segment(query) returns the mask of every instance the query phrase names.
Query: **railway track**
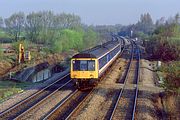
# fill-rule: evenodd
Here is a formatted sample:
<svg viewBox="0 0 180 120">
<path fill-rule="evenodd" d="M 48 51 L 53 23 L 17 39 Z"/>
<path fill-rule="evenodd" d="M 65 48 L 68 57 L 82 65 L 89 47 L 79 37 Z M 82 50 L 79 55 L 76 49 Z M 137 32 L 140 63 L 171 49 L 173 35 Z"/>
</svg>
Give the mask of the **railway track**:
<svg viewBox="0 0 180 120">
<path fill-rule="evenodd" d="M 15 120 L 28 119 L 41 119 L 52 109 L 61 101 L 67 97 L 65 96 L 69 96 L 72 92 L 76 90 L 73 86 L 73 84 L 69 82 L 73 82 L 72 81 L 68 81 L 68 82 L 64 84 L 65 85 L 59 87 L 59 88 L 43 99 L 31 107 L 15 118 Z M 66 91 L 70 91 L 68 93 L 68 95 Z"/>
<path fill-rule="evenodd" d="M 139 50 L 136 45 L 133 45 L 133 49 L 135 50 L 132 50 L 131 59 L 127 69 L 125 73 L 126 73 L 124 79 L 124 83 L 122 89 L 119 90 L 119 93 L 117 98 L 115 102 L 115 104 L 112 110 L 111 114 L 110 114 L 108 119 L 112 120 L 126 119 L 130 120 L 131 119 L 133 120 L 134 118 L 136 106 L 137 97 L 138 93 L 138 88 L 139 74 L 140 58 L 139 54 Z M 134 60 L 135 58 L 135 62 Z"/>
<path fill-rule="evenodd" d="M 33 115 L 37 110 L 37 109 L 42 107 L 50 98 L 53 99 L 57 99 L 56 96 L 58 96 L 58 91 L 65 86 L 70 83 L 70 80 L 66 82 L 67 83 L 62 85 L 61 80 L 59 82 L 57 81 L 53 84 L 51 84 L 52 86 L 47 87 L 40 92 L 36 95 L 31 96 L 29 99 L 25 99 L 26 101 L 16 105 L 10 109 L 1 113 L 0 114 L 0 118 L 5 119 L 37 119 L 32 117 Z M 129 80 L 133 81 L 133 84 L 137 84 L 134 86 L 126 86 L 126 84 L 124 84 L 123 89 L 120 90 L 119 93 L 118 99 L 114 108 L 111 116 L 110 119 L 130 119 L 126 116 L 130 116 L 133 120 L 133 118 L 135 111 L 136 102 L 138 91 L 138 85 L 137 87 L 138 81 L 138 72 L 136 72 L 136 69 L 132 70 L 130 69 L 131 67 L 135 68 L 139 65 L 137 61 L 133 63 L 133 58 L 137 58 L 132 56 L 134 55 L 132 54 L 137 52 L 132 52 L 130 61 L 128 65 L 128 68 L 126 72 L 127 75 L 125 76 L 124 81 L 125 83 Z M 71 116 L 81 105 L 88 97 L 92 92 L 93 90 L 86 91 L 82 91 L 74 90 L 72 93 L 62 100 L 54 107 L 51 110 L 51 112 L 49 112 L 43 116 L 40 116 L 38 119 L 69 119 Z M 129 108 L 131 107 L 127 107 L 123 110 L 125 110 L 131 109 L 132 112 L 131 116 L 129 111 L 129 114 L 125 114 L 125 116 L 120 116 L 126 112 L 124 111 L 122 114 L 118 115 L 116 114 L 120 112 L 116 109 L 120 107 L 119 106 L 123 105 L 126 104 L 133 107 Z M 129 77 L 128 73 L 129 74 L 136 74 Z M 132 65 L 132 63 L 137 64 L 137 65 Z M 129 96 L 133 96 L 134 97 L 129 97 Z"/>
<path fill-rule="evenodd" d="M 84 91 L 77 91 L 79 90 L 74 91 L 71 95 L 60 104 L 51 112 L 44 118 L 44 120 L 49 119 L 57 120 L 62 119 L 66 119 L 66 120 L 70 118 L 70 117 L 81 105 L 88 97 L 91 93 L 92 93 L 93 89 L 92 90 Z"/>
<path fill-rule="evenodd" d="M 90 89 L 92 90 L 84 91 L 77 91 L 77 90 L 75 91 L 68 97 L 55 108 L 48 114 L 46 115 L 48 116 L 44 117 L 44 120 L 49 119 L 57 120 L 60 119 L 66 119 L 66 120 L 71 118 L 81 106 L 91 94 L 94 89 Z M 111 68 L 107 71 L 110 71 L 112 67 L 109 67 Z"/>
<path fill-rule="evenodd" d="M 125 52 L 122 56 L 126 57 L 124 56 L 129 57 L 128 60 L 129 58 L 129 62 L 127 64 L 127 68 L 122 78 L 117 81 L 117 83 L 119 83 L 124 84 L 128 73 L 130 70 L 130 66 L 132 65 L 133 53 L 133 48 L 131 50 L 131 54 L 130 55 L 126 53 Z M 134 45 L 131 46 L 132 48 L 133 46 Z"/>
<path fill-rule="evenodd" d="M 84 91 L 77 91 L 77 90 L 68 97 L 62 102 L 53 110 L 45 117 L 44 116 L 44 120 L 50 119 L 57 120 L 62 119 L 66 119 L 66 120 L 71 118 L 81 106 L 84 102 L 85 104 L 86 99 L 90 96 L 94 89 L 90 89 L 92 90 Z M 105 72 L 107 73 L 111 71 L 112 70 L 112 66 Z M 105 76 L 102 78 L 103 79 Z M 101 80 L 100 82 L 102 82 Z"/>
<path fill-rule="evenodd" d="M 18 116 L 24 115 L 25 111 L 28 111 L 35 105 L 40 101 L 42 101 L 49 96 L 53 94 L 57 91 L 59 90 L 69 83 L 70 83 L 71 80 L 70 79 L 69 74 L 68 74 L 64 76 L 60 79 L 58 79 L 58 80 L 43 88 L 39 91 L 34 94 L 23 100 L 6 110 L 0 113 L 0 119 L 13 119 L 18 118 Z"/>
</svg>

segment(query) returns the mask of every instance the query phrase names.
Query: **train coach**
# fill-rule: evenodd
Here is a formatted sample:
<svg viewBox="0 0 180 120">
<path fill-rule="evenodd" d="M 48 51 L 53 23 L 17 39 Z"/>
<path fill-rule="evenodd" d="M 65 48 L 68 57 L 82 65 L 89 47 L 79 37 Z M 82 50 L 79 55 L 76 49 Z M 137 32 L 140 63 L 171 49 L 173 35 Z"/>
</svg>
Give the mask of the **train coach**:
<svg viewBox="0 0 180 120">
<path fill-rule="evenodd" d="M 81 89 L 84 89 L 96 85 L 102 76 L 108 68 L 118 56 L 120 54 L 122 47 L 121 42 L 118 40 L 113 40 L 101 45 L 95 47 L 91 49 L 77 54 L 72 57 L 71 62 L 71 69 L 70 73 L 71 77 L 75 82 L 76 86 Z"/>
</svg>

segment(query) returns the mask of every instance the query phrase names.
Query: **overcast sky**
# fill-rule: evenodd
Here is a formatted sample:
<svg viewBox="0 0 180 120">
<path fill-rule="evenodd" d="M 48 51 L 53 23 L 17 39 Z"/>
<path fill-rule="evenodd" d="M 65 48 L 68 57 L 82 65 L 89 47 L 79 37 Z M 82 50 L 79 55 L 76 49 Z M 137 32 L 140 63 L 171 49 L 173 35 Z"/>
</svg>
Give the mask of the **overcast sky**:
<svg viewBox="0 0 180 120">
<path fill-rule="evenodd" d="M 87 24 L 91 24 L 95 25 L 100 24 L 124 24 L 122 25 L 132 24 L 137 22 L 139 18 L 141 13 L 145 13 L 149 12 L 154 20 L 161 18 L 159 17 L 164 17 L 169 18 L 167 17 L 173 16 L 177 13 L 180 13 L 180 0 L 0 0 L 0 14 L 3 18 L 7 18 L 8 17 L 12 14 L 16 12 L 22 11 L 26 13 L 26 14 L 30 12 L 35 11 L 50 10 L 56 12 L 54 13 L 59 13 L 63 12 L 68 13 L 73 13 L 80 16 L 82 20 L 83 23 Z"/>
</svg>

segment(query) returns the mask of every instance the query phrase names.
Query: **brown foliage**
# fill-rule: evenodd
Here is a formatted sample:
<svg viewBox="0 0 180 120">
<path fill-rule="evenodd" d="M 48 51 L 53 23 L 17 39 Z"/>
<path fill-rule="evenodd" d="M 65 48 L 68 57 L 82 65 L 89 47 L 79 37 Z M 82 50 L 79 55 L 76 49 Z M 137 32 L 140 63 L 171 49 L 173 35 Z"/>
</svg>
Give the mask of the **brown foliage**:
<svg viewBox="0 0 180 120">
<path fill-rule="evenodd" d="M 167 40 L 165 41 L 159 41 L 158 43 L 155 47 L 154 55 L 156 59 L 157 58 L 158 58 L 164 61 L 166 61 L 179 60 L 179 56 L 180 50 L 179 52 L 178 46 L 177 46 L 173 44 L 170 44 Z"/>
</svg>

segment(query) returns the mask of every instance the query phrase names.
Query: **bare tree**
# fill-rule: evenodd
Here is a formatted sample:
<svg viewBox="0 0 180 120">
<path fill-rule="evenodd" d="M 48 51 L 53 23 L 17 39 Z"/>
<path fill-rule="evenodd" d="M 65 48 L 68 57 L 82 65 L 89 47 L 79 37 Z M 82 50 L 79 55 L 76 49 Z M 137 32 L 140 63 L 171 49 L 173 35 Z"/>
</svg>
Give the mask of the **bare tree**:
<svg viewBox="0 0 180 120">
<path fill-rule="evenodd" d="M 67 29 L 71 29 L 76 27 L 77 26 L 81 25 L 81 21 L 79 16 L 72 14 L 66 14 L 64 13 L 55 15 L 52 11 L 39 11 L 41 12 L 34 13 L 34 12 L 27 15 L 26 19 L 26 23 L 25 27 L 26 33 L 29 39 L 33 41 L 37 41 L 37 39 L 39 43 L 50 43 L 53 38 L 54 40 L 55 35 L 58 31 L 59 30 L 67 28 Z"/>
<path fill-rule="evenodd" d="M 160 26 L 165 24 L 165 17 L 162 17 L 156 21 L 156 27 Z"/>
<path fill-rule="evenodd" d="M 40 31 L 39 39 L 44 43 L 49 43 L 53 38 L 54 34 L 56 31 L 54 29 L 54 22 L 53 24 L 54 19 L 54 15 L 52 11 L 44 11 L 39 13 L 42 15 L 41 20 L 41 33 Z"/>
<path fill-rule="evenodd" d="M 63 14 L 59 14 L 55 16 L 54 23 L 55 27 L 59 29 L 68 28 L 73 28 L 77 26 L 81 25 L 81 20 L 79 16 L 72 14 L 71 14 L 61 13 Z"/>
<path fill-rule="evenodd" d="M 137 30 L 141 31 L 147 34 L 152 32 L 154 30 L 154 26 L 153 21 L 150 14 L 148 13 L 146 14 L 141 14 L 140 21 L 138 21 L 138 23 L 136 25 Z"/>
<path fill-rule="evenodd" d="M 1 16 L 0 18 L 0 28 L 3 28 L 4 24 L 3 18 Z"/>
<path fill-rule="evenodd" d="M 178 12 L 175 16 L 175 23 L 180 24 L 180 14 Z"/>
<path fill-rule="evenodd" d="M 17 41 L 19 36 L 21 35 L 21 32 L 24 26 L 25 18 L 25 16 L 23 12 L 18 12 L 20 13 L 15 13 L 9 17 L 10 18 L 5 19 L 5 23 L 7 32 L 9 33 L 14 37 L 15 41 Z"/>
<path fill-rule="evenodd" d="M 28 14 L 26 18 L 25 29 L 27 36 L 30 40 L 35 42 L 36 41 L 39 34 L 40 34 L 41 26 L 41 22 L 42 14 L 38 13 L 35 13 L 33 12 L 29 14 L 29 16 Z"/>
</svg>

